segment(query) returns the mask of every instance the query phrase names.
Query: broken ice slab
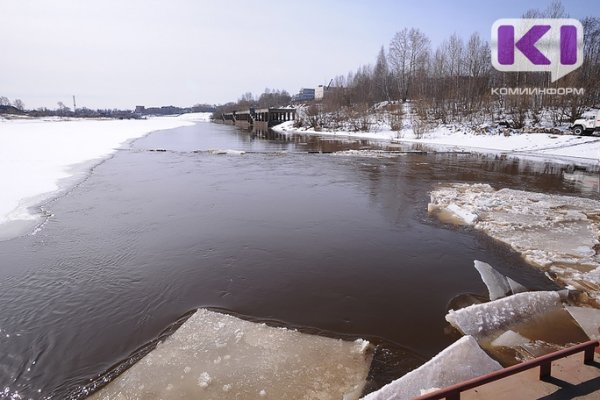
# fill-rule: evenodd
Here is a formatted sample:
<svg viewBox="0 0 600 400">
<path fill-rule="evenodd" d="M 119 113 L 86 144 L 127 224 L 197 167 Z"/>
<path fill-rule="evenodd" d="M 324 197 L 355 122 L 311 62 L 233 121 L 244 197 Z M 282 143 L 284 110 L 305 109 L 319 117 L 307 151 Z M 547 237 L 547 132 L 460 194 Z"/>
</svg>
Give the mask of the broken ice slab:
<svg viewBox="0 0 600 400">
<path fill-rule="evenodd" d="M 486 303 L 473 305 L 455 311 L 451 309 L 445 318 L 448 322 L 462 333 L 466 335 L 483 336 L 497 330 L 506 328 L 511 324 L 561 307 L 560 296 L 557 292 L 549 291 L 542 292 L 529 292 L 521 293 Z"/>
<path fill-rule="evenodd" d="M 567 306 L 566 309 L 583 330 L 590 339 L 600 339 L 600 310 L 594 308 L 582 307 L 575 307 Z"/>
<path fill-rule="evenodd" d="M 506 244 L 522 255 L 527 262 L 546 271 L 551 270 L 556 274 L 556 280 L 564 284 L 571 285 L 585 291 L 593 303 L 600 307 L 600 256 L 598 252 L 600 224 L 600 201 L 591 199 L 506 189 L 494 190 L 490 185 L 457 183 L 440 186 L 431 192 L 428 210 L 444 221 L 451 222 L 458 220 L 469 225 Z M 592 272 L 582 273 L 579 269 L 585 269 Z"/>
<path fill-rule="evenodd" d="M 468 225 L 472 225 L 477 220 L 478 216 L 477 214 L 470 212 L 454 203 L 448 205 L 446 209 L 453 214 L 460 220 L 464 222 L 464 223 Z"/>
<path fill-rule="evenodd" d="M 525 292 L 529 290 L 524 286 L 510 278 L 511 277 L 506 277 L 507 280 L 512 294 L 515 294 Z"/>
<path fill-rule="evenodd" d="M 434 388 L 442 388 L 498 370 L 502 368 L 500 364 L 488 356 L 480 347 L 472 336 L 465 336 L 445 349 L 425 364 L 380 389 L 364 397 L 364 400 L 394 400 L 411 399 L 425 393 Z"/>
<path fill-rule="evenodd" d="M 540 340 L 532 340 L 512 330 L 508 330 L 490 342 L 491 348 L 488 346 L 491 354 L 501 361 L 507 364 L 511 364 L 515 362 L 533 358 L 552 352 L 559 350 L 561 346 L 556 344 L 550 343 Z M 506 353 L 504 349 L 511 349 L 512 353 Z M 482 347 L 486 348 L 485 343 Z"/>
<path fill-rule="evenodd" d="M 505 276 L 494 269 L 490 264 L 475 259 L 474 264 L 488 290 L 490 300 L 495 300 L 504 297 L 509 294 L 514 294 L 528 291 L 525 287 L 512 279 Z"/>
<path fill-rule="evenodd" d="M 305 334 L 292 330 L 271 327 L 200 308 L 178 330 L 155 349 L 99 392 L 89 397 L 94 400 L 163 399 L 303 399 L 357 399 L 361 395 L 368 373 L 372 357 L 372 348 L 369 342 L 360 339 L 353 342 Z"/>
<path fill-rule="evenodd" d="M 553 301 L 560 295 L 555 292 L 544 292 L 557 294 L 548 299 L 533 298 L 529 296 L 540 292 L 529 292 L 512 296 L 480 305 L 485 307 L 466 309 L 467 313 L 460 318 L 463 329 L 477 331 L 476 338 L 480 346 L 494 358 L 504 365 L 510 365 L 556 351 L 574 344 L 588 340 L 585 334 L 559 302 Z M 532 305 L 530 309 L 522 309 L 528 298 Z M 481 314 L 492 319 L 493 323 L 478 318 Z M 522 299 L 515 301 L 515 297 Z M 465 324 L 470 327 L 464 329 Z"/>
<path fill-rule="evenodd" d="M 496 271 L 492 266 L 484 262 L 475 259 L 474 266 L 479 273 L 485 285 L 487 286 L 490 300 L 495 300 L 506 296 L 511 290 L 508 281 L 505 276 Z"/>
<path fill-rule="evenodd" d="M 494 338 L 497 333 L 478 339 L 480 346 L 503 365 L 510 365 L 544 355 L 571 346 L 576 343 L 584 342 L 589 339 L 566 310 L 562 308 L 539 315 L 527 321 L 511 324 L 509 330 Z"/>
<path fill-rule="evenodd" d="M 507 278 L 498 272 L 489 264 L 476 260 L 474 262 L 474 266 L 480 274 L 481 278 L 488 289 L 490 300 L 494 300 L 505 297 L 512 292 L 512 289 Z"/>
<path fill-rule="evenodd" d="M 530 342 L 530 339 L 523 336 L 518 333 L 511 330 L 507 330 L 507 331 L 503 333 L 491 342 L 491 345 L 495 347 L 508 347 L 512 348 L 523 345 Z"/>
</svg>

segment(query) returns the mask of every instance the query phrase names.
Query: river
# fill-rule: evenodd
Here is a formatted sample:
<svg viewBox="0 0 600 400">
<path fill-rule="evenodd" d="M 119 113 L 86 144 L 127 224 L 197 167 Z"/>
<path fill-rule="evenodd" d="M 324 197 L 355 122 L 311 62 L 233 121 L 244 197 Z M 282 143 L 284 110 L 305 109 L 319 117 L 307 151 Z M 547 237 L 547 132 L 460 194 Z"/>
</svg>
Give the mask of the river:
<svg viewBox="0 0 600 400">
<path fill-rule="evenodd" d="M 427 149 L 367 141 L 247 132 L 231 126 L 201 123 L 193 126 L 155 132 L 132 143 L 92 169 L 89 177 L 65 194 L 43 205 L 51 216 L 39 232 L 0 243 L 0 398 L 19 395 L 25 398 L 83 398 L 91 382 L 100 382 L 153 346 L 159 336 L 195 309 L 205 306 L 253 320 L 341 338 L 365 338 L 379 345 L 369 383 L 371 390 L 424 362 L 458 338 L 443 318 L 449 307 L 465 294 L 486 295 L 486 289 L 473 265 L 473 259 L 485 261 L 536 290 L 550 287 L 545 278 L 508 249 L 473 230 L 443 224 L 427 214 L 428 193 L 435 185 L 446 182 L 485 182 L 493 186 L 598 198 L 598 193 L 565 176 L 574 172 L 569 166 L 488 155 L 421 152 Z M 335 152 L 365 149 L 392 151 L 383 155 Z M 246 154 L 213 154 L 214 149 L 242 150 Z"/>
</svg>

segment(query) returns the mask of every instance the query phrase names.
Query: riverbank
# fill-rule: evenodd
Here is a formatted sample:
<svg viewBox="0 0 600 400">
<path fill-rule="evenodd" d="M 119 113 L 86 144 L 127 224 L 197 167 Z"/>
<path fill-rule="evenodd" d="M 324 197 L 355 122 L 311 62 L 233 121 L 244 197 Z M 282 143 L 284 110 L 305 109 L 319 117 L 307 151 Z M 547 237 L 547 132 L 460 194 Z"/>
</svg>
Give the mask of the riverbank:
<svg viewBox="0 0 600 400">
<path fill-rule="evenodd" d="M 439 147 L 443 147 L 445 151 L 489 153 L 495 153 L 522 158 L 536 158 L 541 160 L 580 165 L 593 166 L 600 166 L 600 138 L 591 136 L 587 137 L 564 134 L 530 133 L 520 133 L 513 131 L 505 133 L 487 134 L 477 134 L 461 127 L 441 125 L 430 132 L 417 135 L 409 128 L 399 132 L 383 129 L 371 132 L 330 131 L 326 130 L 316 131 L 312 128 L 294 128 L 294 121 L 288 121 L 274 127 L 274 131 L 284 134 L 305 134 L 370 139 L 401 143 L 405 142 Z"/>
<path fill-rule="evenodd" d="M 192 125 L 197 121 L 208 121 L 208 112 L 168 117 L 154 117 L 136 120 L 61 118 L 0 118 L 0 179 L 3 183 L 3 189 L 0 193 L 0 225 L 2 229 L 0 240 L 10 238 L 31 230 L 39 223 L 41 213 L 29 211 L 31 207 L 57 195 L 60 191 L 73 185 L 73 180 L 79 181 L 92 164 L 96 164 L 130 141 L 157 130 L 169 129 L 181 126 Z"/>
</svg>

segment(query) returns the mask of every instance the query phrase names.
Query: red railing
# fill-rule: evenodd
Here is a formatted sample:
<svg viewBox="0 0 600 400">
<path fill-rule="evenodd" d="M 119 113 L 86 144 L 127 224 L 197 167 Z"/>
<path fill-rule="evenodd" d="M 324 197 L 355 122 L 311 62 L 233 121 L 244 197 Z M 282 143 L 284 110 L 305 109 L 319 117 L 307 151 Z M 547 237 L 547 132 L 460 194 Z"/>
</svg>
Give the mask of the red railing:
<svg viewBox="0 0 600 400">
<path fill-rule="evenodd" d="M 599 344 L 598 340 L 592 340 L 533 359 L 525 361 L 516 365 L 509 367 L 456 384 L 415 398 L 415 400 L 435 400 L 440 399 L 459 400 L 461 392 L 475 388 L 488 383 L 493 382 L 529 369 L 540 366 L 540 372 L 539 377 L 541 380 L 549 378 L 551 375 L 552 361 L 560 359 L 577 353 L 584 352 L 584 364 L 592 364 L 594 361 L 594 353 L 595 349 Z"/>
</svg>

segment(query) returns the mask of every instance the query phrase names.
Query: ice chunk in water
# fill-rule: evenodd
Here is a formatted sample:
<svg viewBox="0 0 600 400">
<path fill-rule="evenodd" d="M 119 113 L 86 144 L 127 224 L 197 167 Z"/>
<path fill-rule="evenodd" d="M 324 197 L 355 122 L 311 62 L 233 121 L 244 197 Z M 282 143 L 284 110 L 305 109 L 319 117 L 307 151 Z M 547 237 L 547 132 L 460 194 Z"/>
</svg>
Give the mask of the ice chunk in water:
<svg viewBox="0 0 600 400">
<path fill-rule="evenodd" d="M 230 149 L 218 149 L 216 150 L 210 150 L 210 153 L 217 155 L 241 155 L 245 154 L 245 151 L 236 150 Z"/>
<path fill-rule="evenodd" d="M 525 292 L 529 290 L 524 286 L 519 283 L 508 277 L 506 277 L 507 280 L 512 293 L 515 294 Z"/>
<path fill-rule="evenodd" d="M 465 336 L 445 349 L 425 364 L 380 389 L 364 397 L 364 400 L 394 400 L 411 399 L 432 388 L 443 388 L 502 368 L 500 364 L 488 356 L 480 347 L 472 336 Z"/>
<path fill-rule="evenodd" d="M 566 309 L 580 326 L 586 334 L 590 339 L 600 339 L 600 310 L 592 308 L 582 307 L 575 307 L 567 306 Z"/>
<path fill-rule="evenodd" d="M 466 224 L 471 225 L 477 220 L 478 216 L 474 213 L 470 212 L 454 203 L 450 203 L 446 209 L 451 212 L 455 215 Z"/>
<path fill-rule="evenodd" d="M 600 274 L 582 273 L 591 269 L 600 269 L 600 258 L 598 252 L 600 224 L 600 201 L 570 196 L 564 196 L 507 189 L 495 190 L 488 185 L 459 183 L 442 186 L 432 191 L 428 208 L 431 213 L 435 213 L 443 221 L 447 221 L 447 214 L 451 213 L 465 221 L 469 221 L 469 216 L 478 216 L 471 224 L 475 228 L 508 245 L 523 256 L 525 260 L 534 266 L 549 269 L 556 273 L 556 280 L 567 285 L 572 285 L 585 292 L 600 306 Z M 455 217 L 448 219 L 448 223 L 456 221 Z"/>
<path fill-rule="evenodd" d="M 510 286 L 506 277 L 498 272 L 490 265 L 484 262 L 477 260 L 474 261 L 474 266 L 480 274 L 483 281 L 488 288 L 490 300 L 495 300 L 506 296 L 511 290 Z"/>
<path fill-rule="evenodd" d="M 521 293 L 486 303 L 473 305 L 456 311 L 452 310 L 446 315 L 446 320 L 464 334 L 479 336 L 486 335 L 495 330 L 504 328 L 514 322 L 532 317 L 561 307 L 560 296 L 557 292 L 549 291 L 543 292 L 531 292 Z"/>
<path fill-rule="evenodd" d="M 497 338 L 491 342 L 491 345 L 497 347 L 508 347 L 513 348 L 524 345 L 530 342 L 530 340 L 523 336 L 511 330 L 508 330 L 502 334 Z"/>
<path fill-rule="evenodd" d="M 504 297 L 508 294 L 514 294 L 527 291 L 527 288 L 515 281 L 503 275 L 494 269 L 491 265 L 475 259 L 474 266 L 480 274 L 483 281 L 488 289 L 490 300 L 495 300 Z"/>
<path fill-rule="evenodd" d="M 231 316 L 200 309 L 163 343 L 99 392 L 92 395 L 91 399 L 195 399 L 230 399 L 234 398 L 253 399 L 300 399 L 309 397 L 323 399 L 357 399 L 361 394 L 369 369 L 372 356 L 372 347 L 364 339 L 352 342 L 310 335 L 282 328 L 275 328 L 242 320 Z"/>
</svg>

